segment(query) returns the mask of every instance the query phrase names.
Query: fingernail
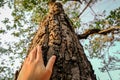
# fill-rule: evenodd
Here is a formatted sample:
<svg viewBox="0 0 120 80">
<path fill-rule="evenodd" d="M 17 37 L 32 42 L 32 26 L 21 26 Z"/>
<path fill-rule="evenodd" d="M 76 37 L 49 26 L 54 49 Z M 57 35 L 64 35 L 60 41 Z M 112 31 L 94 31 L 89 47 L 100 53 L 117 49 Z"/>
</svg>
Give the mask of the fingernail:
<svg viewBox="0 0 120 80">
<path fill-rule="evenodd" d="M 56 59 L 56 57 L 57 56 L 53 55 L 54 59 Z"/>
</svg>

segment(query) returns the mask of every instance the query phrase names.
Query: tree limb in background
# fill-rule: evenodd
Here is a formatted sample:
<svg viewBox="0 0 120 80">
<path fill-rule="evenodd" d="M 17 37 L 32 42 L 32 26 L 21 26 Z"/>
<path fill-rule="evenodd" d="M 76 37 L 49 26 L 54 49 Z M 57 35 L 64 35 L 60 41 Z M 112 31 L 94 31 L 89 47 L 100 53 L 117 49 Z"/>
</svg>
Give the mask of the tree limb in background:
<svg viewBox="0 0 120 80">
<path fill-rule="evenodd" d="M 78 39 L 86 39 L 89 35 L 94 34 L 98 34 L 105 35 L 111 32 L 116 30 L 120 30 L 120 26 L 114 26 L 116 27 L 112 27 L 104 30 L 96 29 L 90 29 L 85 32 L 85 33 L 78 35 Z"/>
<path fill-rule="evenodd" d="M 78 16 L 79 18 L 83 13 L 89 6 L 92 1 L 93 0 L 90 0 L 86 6 Z"/>
</svg>

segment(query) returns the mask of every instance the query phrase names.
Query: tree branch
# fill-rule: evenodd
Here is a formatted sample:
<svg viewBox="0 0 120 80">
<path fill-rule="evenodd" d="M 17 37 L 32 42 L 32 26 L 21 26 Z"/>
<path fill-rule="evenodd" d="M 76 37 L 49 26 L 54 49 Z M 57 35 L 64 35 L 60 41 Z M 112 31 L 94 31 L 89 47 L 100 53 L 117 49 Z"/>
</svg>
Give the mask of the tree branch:
<svg viewBox="0 0 120 80">
<path fill-rule="evenodd" d="M 0 7 L 7 3 L 8 2 L 10 1 L 5 1 L 7 2 L 0 2 Z"/>
<path fill-rule="evenodd" d="M 104 30 L 96 29 L 90 29 L 85 32 L 85 33 L 78 35 L 77 34 L 78 38 L 79 39 L 86 39 L 89 35 L 94 34 L 98 34 L 105 35 L 111 32 L 116 30 L 120 30 L 120 26 L 114 26 L 116 27 L 112 27 Z"/>
<path fill-rule="evenodd" d="M 83 13 L 89 6 L 92 1 L 93 0 L 90 0 L 86 6 L 78 16 L 79 18 Z"/>
</svg>

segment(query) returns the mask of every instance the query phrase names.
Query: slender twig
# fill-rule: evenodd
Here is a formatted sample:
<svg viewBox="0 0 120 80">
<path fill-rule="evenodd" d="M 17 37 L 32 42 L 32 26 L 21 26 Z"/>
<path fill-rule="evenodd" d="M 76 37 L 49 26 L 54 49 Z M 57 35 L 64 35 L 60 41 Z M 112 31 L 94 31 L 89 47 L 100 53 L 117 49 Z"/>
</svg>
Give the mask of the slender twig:
<svg viewBox="0 0 120 80">
<path fill-rule="evenodd" d="M 91 6 L 89 6 L 89 7 L 96 17 L 96 15 L 97 15 Z"/>
<path fill-rule="evenodd" d="M 93 10 L 91 6 L 89 6 L 89 7 L 96 17 L 96 15 L 97 15 L 94 10 Z M 86 0 L 84 1 L 87 3 L 88 3 Z"/>
<path fill-rule="evenodd" d="M 5 1 L 7 2 L 1 2 L 0 5 L 3 5 L 7 3 L 8 2 L 10 1 Z"/>
<path fill-rule="evenodd" d="M 99 80 L 100 80 L 99 76 L 98 79 Z"/>
<path fill-rule="evenodd" d="M 106 67 L 105 65 L 105 70 L 106 70 L 110 79 L 111 80 L 112 80 L 112 78 L 107 68 Z"/>
<path fill-rule="evenodd" d="M 83 13 L 89 6 L 92 1 L 93 0 L 90 0 L 83 10 L 82 11 L 78 16 L 79 18 Z"/>
</svg>

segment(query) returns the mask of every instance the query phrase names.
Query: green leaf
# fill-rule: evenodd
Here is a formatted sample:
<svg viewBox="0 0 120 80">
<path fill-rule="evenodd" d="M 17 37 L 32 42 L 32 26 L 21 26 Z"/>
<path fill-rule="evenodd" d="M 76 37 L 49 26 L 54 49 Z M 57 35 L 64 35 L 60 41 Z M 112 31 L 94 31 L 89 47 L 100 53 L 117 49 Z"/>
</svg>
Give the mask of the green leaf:
<svg viewBox="0 0 120 80">
<path fill-rule="evenodd" d="M 0 30 L 0 33 L 5 33 L 5 30 Z"/>
<path fill-rule="evenodd" d="M 13 32 L 12 35 L 16 36 L 14 37 L 19 37 L 20 33 L 18 32 Z"/>
<path fill-rule="evenodd" d="M 5 23 L 3 24 L 10 23 L 9 18 L 6 18 L 1 22 Z"/>
</svg>

